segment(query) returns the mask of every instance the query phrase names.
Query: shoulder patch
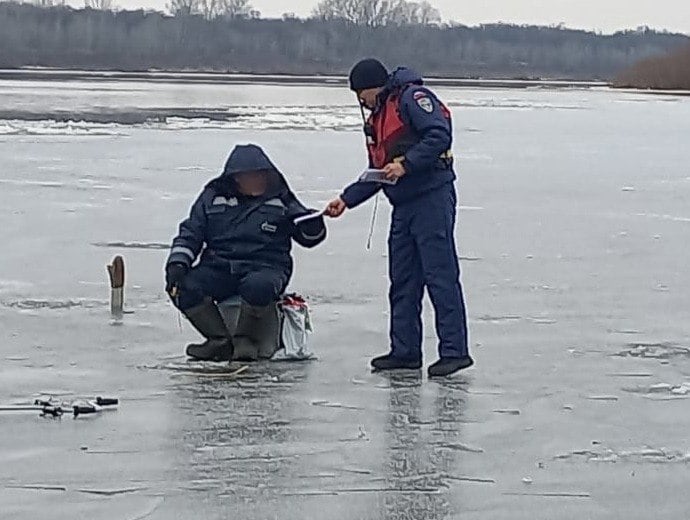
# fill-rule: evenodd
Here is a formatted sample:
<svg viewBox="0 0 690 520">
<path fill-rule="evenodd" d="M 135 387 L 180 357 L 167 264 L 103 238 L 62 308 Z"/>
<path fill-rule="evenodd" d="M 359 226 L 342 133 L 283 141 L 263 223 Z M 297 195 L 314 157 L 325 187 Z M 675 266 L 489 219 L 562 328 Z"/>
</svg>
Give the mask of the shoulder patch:
<svg viewBox="0 0 690 520">
<path fill-rule="evenodd" d="M 424 95 L 419 97 L 415 97 L 416 102 L 419 107 L 427 113 L 431 114 L 434 110 L 434 106 L 432 101 L 428 95 L 424 94 Z"/>
<path fill-rule="evenodd" d="M 431 114 L 434 110 L 434 103 L 432 99 L 432 95 L 425 87 L 419 87 L 411 93 L 412 100 L 425 112 Z"/>
</svg>

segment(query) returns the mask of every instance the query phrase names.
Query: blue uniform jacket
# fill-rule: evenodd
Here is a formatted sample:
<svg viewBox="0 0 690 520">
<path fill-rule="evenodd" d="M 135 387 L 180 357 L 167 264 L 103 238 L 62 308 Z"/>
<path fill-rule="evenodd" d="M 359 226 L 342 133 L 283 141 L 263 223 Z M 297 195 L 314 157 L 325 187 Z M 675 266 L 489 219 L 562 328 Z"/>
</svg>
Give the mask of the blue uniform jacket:
<svg viewBox="0 0 690 520">
<path fill-rule="evenodd" d="M 236 146 L 228 158 L 222 175 L 207 185 L 191 208 L 190 216 L 180 224 L 178 235 L 174 238 L 168 263 L 180 263 L 190 267 L 201 254 L 201 263 L 245 271 L 262 268 L 277 269 L 290 277 L 293 269 L 291 254 L 292 240 L 305 247 L 315 247 L 326 238 L 326 228 L 322 217 L 308 220 L 298 225 L 294 224 L 293 219 L 315 212 L 306 208 L 290 190 L 285 179 L 260 147 L 254 145 Z M 267 171 L 271 173 L 269 190 L 262 197 L 248 197 L 240 195 L 235 187 L 234 174 L 248 171 Z"/>
<path fill-rule="evenodd" d="M 383 190 L 393 205 L 401 205 L 414 199 L 418 196 L 452 182 L 456 179 L 452 166 L 442 167 L 439 163 L 439 157 L 452 148 L 452 125 L 450 120 L 445 117 L 438 98 L 424 86 L 422 77 L 412 69 L 400 68 L 392 73 L 387 84 L 379 96 L 379 102 L 374 112 L 383 109 L 387 98 L 392 94 L 402 92 L 399 104 L 399 113 L 402 120 L 414 133 L 418 138 L 418 142 L 406 151 L 404 163 L 407 173 L 393 186 L 384 185 Z M 381 189 L 380 184 L 368 182 L 355 182 L 346 188 L 341 196 L 348 208 L 354 208 L 369 199 Z"/>
</svg>

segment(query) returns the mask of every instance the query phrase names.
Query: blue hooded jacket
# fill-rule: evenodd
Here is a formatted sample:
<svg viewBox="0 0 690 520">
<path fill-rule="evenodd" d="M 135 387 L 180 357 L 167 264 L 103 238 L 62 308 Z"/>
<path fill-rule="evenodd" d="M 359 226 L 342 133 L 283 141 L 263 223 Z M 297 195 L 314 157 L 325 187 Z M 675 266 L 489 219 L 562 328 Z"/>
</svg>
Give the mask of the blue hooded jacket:
<svg viewBox="0 0 690 520">
<path fill-rule="evenodd" d="M 293 219 L 315 212 L 306 208 L 291 191 L 285 179 L 261 148 L 255 145 L 236 146 L 227 160 L 222 175 L 210 182 L 204 189 L 191 208 L 190 216 L 180 224 L 178 235 L 174 238 L 167 264 L 180 263 L 190 267 L 201 254 L 200 262 L 205 265 L 215 265 L 232 270 L 274 269 L 285 273 L 289 279 L 293 268 L 291 249 L 293 239 L 302 246 L 310 248 L 319 245 L 326 237 L 326 228 L 322 217 L 310 219 L 295 226 Z M 269 188 L 261 197 L 251 197 L 240 194 L 235 183 L 235 174 L 253 171 L 269 172 Z"/>
<path fill-rule="evenodd" d="M 380 94 L 374 113 L 382 110 L 390 94 L 400 94 L 399 113 L 402 120 L 417 137 L 419 141 L 406 151 L 404 162 L 406 173 L 394 186 L 385 185 L 383 189 L 387 197 L 394 206 L 403 204 L 455 180 L 455 174 L 452 166 L 440 166 L 439 157 L 452 148 L 452 125 L 450 119 L 446 118 L 438 98 L 424 86 L 422 77 L 413 70 L 406 68 L 398 68 L 391 75 L 386 85 Z M 382 187 L 378 183 L 366 182 L 355 182 L 346 188 L 341 197 L 349 208 L 353 208 L 363 203 L 379 191 Z"/>
</svg>

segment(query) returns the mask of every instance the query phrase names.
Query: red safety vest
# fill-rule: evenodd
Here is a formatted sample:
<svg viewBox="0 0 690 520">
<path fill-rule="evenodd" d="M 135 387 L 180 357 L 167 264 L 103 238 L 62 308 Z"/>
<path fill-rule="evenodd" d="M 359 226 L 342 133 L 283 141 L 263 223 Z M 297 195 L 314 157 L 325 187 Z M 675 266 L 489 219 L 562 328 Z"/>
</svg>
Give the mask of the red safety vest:
<svg viewBox="0 0 690 520">
<path fill-rule="evenodd" d="M 403 90 L 388 97 L 385 103 L 380 109 L 369 116 L 365 130 L 367 137 L 367 147 L 373 168 L 382 168 L 387 164 L 403 157 L 407 150 L 419 142 L 419 138 L 414 131 L 401 119 L 399 109 L 400 100 Z M 439 101 L 444 117 L 450 120 L 451 116 L 450 111 L 443 103 Z"/>
</svg>

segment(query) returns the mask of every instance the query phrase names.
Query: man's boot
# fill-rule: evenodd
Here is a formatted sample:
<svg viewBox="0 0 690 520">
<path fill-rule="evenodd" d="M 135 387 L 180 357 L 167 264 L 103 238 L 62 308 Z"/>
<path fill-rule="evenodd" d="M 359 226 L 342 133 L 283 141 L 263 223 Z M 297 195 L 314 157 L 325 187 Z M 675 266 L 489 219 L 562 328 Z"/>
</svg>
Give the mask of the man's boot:
<svg viewBox="0 0 690 520">
<path fill-rule="evenodd" d="M 244 361 L 255 361 L 259 359 L 270 359 L 279 349 L 280 322 L 278 310 L 275 303 L 262 307 L 252 306 L 243 301 L 241 308 L 234 340 L 235 350 L 234 359 Z"/>
<path fill-rule="evenodd" d="M 422 364 L 421 360 L 417 359 L 405 359 L 394 357 L 393 355 L 390 354 L 378 357 L 371 360 L 371 366 L 374 371 L 405 370 L 417 370 L 421 368 Z"/>
<path fill-rule="evenodd" d="M 221 314 L 215 303 L 208 298 L 201 304 L 188 310 L 184 313 L 190 322 L 207 340 L 201 344 L 191 344 L 187 346 L 186 354 L 193 359 L 203 361 L 230 361 L 233 357 L 233 344 Z"/>
<path fill-rule="evenodd" d="M 461 370 L 471 367 L 474 363 L 473 359 L 469 356 L 461 358 L 442 358 L 428 368 L 428 373 L 429 377 L 447 377 Z"/>
</svg>

